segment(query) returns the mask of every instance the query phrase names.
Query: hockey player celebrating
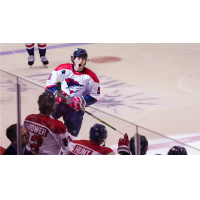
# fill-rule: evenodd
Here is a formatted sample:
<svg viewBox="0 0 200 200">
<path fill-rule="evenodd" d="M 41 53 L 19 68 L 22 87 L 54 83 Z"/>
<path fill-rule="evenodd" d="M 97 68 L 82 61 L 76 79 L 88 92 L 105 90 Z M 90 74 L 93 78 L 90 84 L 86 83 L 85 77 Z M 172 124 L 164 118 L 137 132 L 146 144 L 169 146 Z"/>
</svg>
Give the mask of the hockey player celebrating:
<svg viewBox="0 0 200 200">
<path fill-rule="evenodd" d="M 68 63 L 59 65 L 54 70 L 50 75 L 46 83 L 46 91 L 50 91 L 56 95 L 57 89 L 57 81 L 58 75 L 61 80 L 61 87 L 63 95 L 70 97 L 70 104 L 63 100 L 62 98 L 58 97 L 57 98 L 56 112 L 52 114 L 53 119 L 58 119 L 63 116 L 64 123 L 68 130 L 72 135 L 77 137 L 79 133 L 82 123 L 84 112 L 85 106 L 91 105 L 95 103 L 99 99 L 100 93 L 100 84 L 96 74 L 89 69 L 85 67 L 88 59 L 88 53 L 83 49 L 77 48 L 71 58 L 73 64 Z"/>
<path fill-rule="evenodd" d="M 61 121 L 50 118 L 51 113 L 55 111 L 55 107 L 56 101 L 55 96 L 50 92 L 44 92 L 44 93 L 40 95 L 38 101 L 39 109 L 40 113 L 38 114 L 32 114 L 26 117 L 26 118 L 23 125 L 29 135 L 29 143 L 27 146 L 28 153 L 32 155 L 57 155 L 61 152 L 61 148 L 65 148 L 71 140 L 75 139 L 67 130 L 65 126 Z"/>
<path fill-rule="evenodd" d="M 75 140 L 70 142 L 66 148 L 63 154 L 64 155 L 115 155 L 114 151 L 111 149 L 107 147 L 105 147 L 105 141 L 107 137 L 107 131 L 105 126 L 100 124 L 95 124 L 93 125 L 95 126 L 91 127 L 89 135 L 89 141 L 87 140 Z"/>
<path fill-rule="evenodd" d="M 38 43 L 38 47 L 41 60 L 41 61 L 46 68 L 49 63 L 48 59 L 45 57 L 46 53 L 46 43 Z M 29 64 L 31 68 L 32 66 L 33 65 L 35 60 L 34 51 L 34 43 L 27 43 L 25 44 L 28 54 L 29 54 L 28 61 L 28 66 Z"/>
</svg>

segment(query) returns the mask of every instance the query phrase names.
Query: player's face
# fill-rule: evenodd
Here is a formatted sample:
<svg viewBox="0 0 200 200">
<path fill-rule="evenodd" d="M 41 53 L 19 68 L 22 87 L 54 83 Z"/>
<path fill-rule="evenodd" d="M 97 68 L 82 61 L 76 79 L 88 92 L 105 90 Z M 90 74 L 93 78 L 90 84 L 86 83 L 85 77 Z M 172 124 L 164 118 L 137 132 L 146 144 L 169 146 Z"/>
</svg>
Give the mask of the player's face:
<svg viewBox="0 0 200 200">
<path fill-rule="evenodd" d="M 83 69 L 86 62 L 85 58 L 81 57 L 76 57 L 74 61 L 74 65 L 76 70 L 79 72 L 81 72 Z"/>
</svg>

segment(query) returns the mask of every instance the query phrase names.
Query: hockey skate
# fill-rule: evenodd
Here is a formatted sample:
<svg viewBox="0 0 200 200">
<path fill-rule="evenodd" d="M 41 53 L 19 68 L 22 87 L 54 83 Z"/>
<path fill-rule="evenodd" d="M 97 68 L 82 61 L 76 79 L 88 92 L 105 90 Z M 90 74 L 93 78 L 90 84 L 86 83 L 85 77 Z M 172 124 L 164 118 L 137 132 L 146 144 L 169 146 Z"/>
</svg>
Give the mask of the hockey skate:
<svg viewBox="0 0 200 200">
<path fill-rule="evenodd" d="M 49 61 L 48 60 L 45 56 L 41 56 L 41 61 L 46 68 L 48 68 Z"/>
<path fill-rule="evenodd" d="M 34 63 L 35 57 L 32 55 L 31 54 L 28 58 L 28 64 L 30 67 L 31 68 Z"/>
</svg>

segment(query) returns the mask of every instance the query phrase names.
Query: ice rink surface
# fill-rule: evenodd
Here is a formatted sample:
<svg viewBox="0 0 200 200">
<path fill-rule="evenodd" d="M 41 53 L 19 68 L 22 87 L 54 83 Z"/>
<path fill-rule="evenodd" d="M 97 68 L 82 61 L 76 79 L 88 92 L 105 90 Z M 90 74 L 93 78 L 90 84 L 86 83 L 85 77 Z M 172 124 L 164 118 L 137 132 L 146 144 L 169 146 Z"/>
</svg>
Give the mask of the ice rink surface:
<svg viewBox="0 0 200 200">
<path fill-rule="evenodd" d="M 88 53 L 89 61 L 86 66 L 97 74 L 99 78 L 101 86 L 101 96 L 99 102 L 91 106 L 106 113 L 102 113 L 88 108 L 95 115 L 113 126 L 123 132 L 127 132 L 130 138 L 135 134 L 135 124 L 156 132 L 178 140 L 182 142 L 200 149 L 200 44 L 175 44 L 159 44 L 143 43 L 139 44 L 135 43 L 112 43 L 78 44 L 72 43 L 68 44 L 52 43 L 48 43 L 46 56 L 50 62 L 48 68 L 45 68 L 40 61 L 37 45 L 35 43 L 35 63 L 31 69 L 28 65 L 28 54 L 25 48 L 25 44 L 19 43 L 0 43 L 0 69 L 20 77 L 31 82 L 21 81 L 23 89 L 22 94 L 22 123 L 27 115 L 34 113 L 38 113 L 37 102 L 38 95 L 44 91 L 46 80 L 55 67 L 61 64 L 71 62 L 70 57 L 77 47 L 84 48 Z M 1 108 L 0 123 L 1 121 L 0 146 L 5 147 L 9 146 L 9 142 L 5 135 L 6 128 L 11 124 L 16 123 L 16 91 L 15 87 L 16 79 L 14 76 L 1 73 L 0 80 L 1 91 L 0 96 Z M 166 154 L 170 147 L 174 145 L 173 141 L 151 133 L 141 130 L 141 134 L 145 135 L 149 141 L 149 151 L 152 154 Z M 88 139 L 89 128 L 98 121 L 85 114 L 82 128 L 80 133 L 78 139 Z M 120 134 L 108 128 L 108 137 L 106 145 L 116 149 Z M 106 114 L 107 113 L 132 123 L 130 124 Z M 190 148 L 185 147 L 189 151 Z"/>
</svg>

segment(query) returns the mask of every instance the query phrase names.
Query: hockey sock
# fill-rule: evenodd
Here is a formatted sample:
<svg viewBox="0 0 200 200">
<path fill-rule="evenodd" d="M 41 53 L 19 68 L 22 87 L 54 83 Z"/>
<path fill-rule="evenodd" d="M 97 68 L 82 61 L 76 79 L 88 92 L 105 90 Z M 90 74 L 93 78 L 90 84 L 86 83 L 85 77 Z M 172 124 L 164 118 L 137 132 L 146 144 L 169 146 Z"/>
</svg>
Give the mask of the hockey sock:
<svg viewBox="0 0 200 200">
<path fill-rule="evenodd" d="M 39 49 L 39 51 L 40 57 L 45 56 L 46 52 L 46 49 Z"/>
<path fill-rule="evenodd" d="M 34 57 L 34 43 L 30 44 L 32 45 L 26 44 L 26 49 L 29 55 L 33 55 Z"/>
<path fill-rule="evenodd" d="M 38 46 L 40 57 L 45 56 L 46 52 L 46 44 L 38 44 Z"/>
</svg>

